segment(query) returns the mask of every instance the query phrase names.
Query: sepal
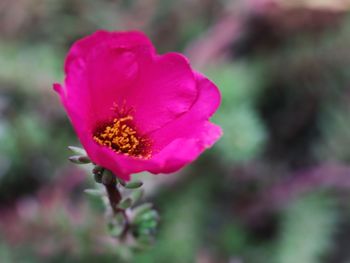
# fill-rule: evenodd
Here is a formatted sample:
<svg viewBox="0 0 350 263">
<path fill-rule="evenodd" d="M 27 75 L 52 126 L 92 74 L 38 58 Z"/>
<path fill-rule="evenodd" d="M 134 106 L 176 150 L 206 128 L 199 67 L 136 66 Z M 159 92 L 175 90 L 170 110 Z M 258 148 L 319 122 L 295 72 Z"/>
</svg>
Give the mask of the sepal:
<svg viewBox="0 0 350 263">
<path fill-rule="evenodd" d="M 86 151 L 82 148 L 75 146 L 68 146 L 68 149 L 72 151 L 74 154 L 79 155 L 87 156 L 87 155 Z"/>
<path fill-rule="evenodd" d="M 70 156 L 69 159 L 72 163 L 79 164 L 86 164 L 91 163 L 91 161 L 87 156 L 83 155 L 73 155 L 75 156 Z"/>
</svg>

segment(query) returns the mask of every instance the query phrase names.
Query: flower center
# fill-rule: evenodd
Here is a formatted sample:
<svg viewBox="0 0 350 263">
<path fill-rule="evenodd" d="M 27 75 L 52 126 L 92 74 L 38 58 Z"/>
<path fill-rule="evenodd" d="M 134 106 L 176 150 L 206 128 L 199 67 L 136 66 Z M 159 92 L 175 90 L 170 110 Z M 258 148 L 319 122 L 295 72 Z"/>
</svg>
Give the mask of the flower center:
<svg viewBox="0 0 350 263">
<path fill-rule="evenodd" d="M 129 115 L 122 118 L 114 118 L 112 122 L 102 127 L 95 132 L 93 139 L 101 145 L 106 146 L 118 153 L 121 153 L 126 155 L 140 158 L 147 159 L 151 157 L 150 144 L 149 139 L 144 138 L 138 135 L 136 131 L 131 126 L 132 116 Z"/>
</svg>

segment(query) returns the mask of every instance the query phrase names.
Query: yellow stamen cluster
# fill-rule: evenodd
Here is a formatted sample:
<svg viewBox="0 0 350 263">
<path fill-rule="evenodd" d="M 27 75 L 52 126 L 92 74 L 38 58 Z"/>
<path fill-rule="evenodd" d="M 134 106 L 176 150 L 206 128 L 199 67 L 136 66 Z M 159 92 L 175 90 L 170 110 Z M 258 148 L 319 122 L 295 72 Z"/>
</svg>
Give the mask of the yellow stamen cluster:
<svg viewBox="0 0 350 263">
<path fill-rule="evenodd" d="M 148 140 L 137 135 L 137 133 L 130 125 L 130 121 L 132 121 L 132 116 L 127 116 L 122 118 L 115 118 L 112 123 L 105 126 L 94 134 L 94 140 L 101 145 L 106 146 L 116 152 L 135 157 L 142 158 L 150 158 L 149 144 Z"/>
</svg>

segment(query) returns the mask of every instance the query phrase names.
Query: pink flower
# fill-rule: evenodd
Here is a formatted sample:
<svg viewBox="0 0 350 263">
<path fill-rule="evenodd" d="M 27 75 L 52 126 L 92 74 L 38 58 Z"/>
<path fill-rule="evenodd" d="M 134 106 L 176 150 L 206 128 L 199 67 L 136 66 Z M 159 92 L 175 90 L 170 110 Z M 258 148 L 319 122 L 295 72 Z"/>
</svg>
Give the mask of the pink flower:
<svg viewBox="0 0 350 263">
<path fill-rule="evenodd" d="M 93 162 L 112 171 L 115 175 L 126 180 L 130 180 L 130 174 L 145 171 L 157 174 L 174 172 L 194 160 L 207 148 L 212 146 L 222 134 L 220 127 L 210 123 L 209 119 L 220 105 L 220 94 L 216 86 L 206 78 L 192 69 L 185 57 L 177 53 L 168 53 L 164 55 L 158 55 L 149 39 L 142 32 L 115 32 L 99 31 L 74 43 L 67 56 L 65 63 L 65 85 L 54 84 L 54 88 L 59 94 L 76 132 L 83 146 Z"/>
</svg>

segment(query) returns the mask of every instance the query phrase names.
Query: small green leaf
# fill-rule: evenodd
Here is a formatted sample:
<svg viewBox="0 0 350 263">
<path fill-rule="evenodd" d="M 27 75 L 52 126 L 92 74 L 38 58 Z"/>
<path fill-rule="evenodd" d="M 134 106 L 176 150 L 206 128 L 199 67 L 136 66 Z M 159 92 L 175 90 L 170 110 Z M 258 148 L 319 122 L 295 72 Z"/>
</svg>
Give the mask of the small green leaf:
<svg viewBox="0 0 350 263">
<path fill-rule="evenodd" d="M 159 215 L 157 211 L 155 210 L 151 210 L 147 212 L 146 212 L 134 219 L 135 224 L 141 224 L 143 221 L 154 220 L 158 221 L 159 219 Z"/>
<path fill-rule="evenodd" d="M 138 206 L 133 209 L 133 212 L 135 220 L 140 216 L 144 214 L 146 212 L 150 211 L 152 209 L 153 205 L 152 203 L 145 203 L 143 204 Z"/>
<path fill-rule="evenodd" d="M 122 200 L 118 206 L 120 209 L 125 209 L 129 208 L 132 204 L 132 200 L 131 198 L 127 198 L 123 200 Z"/>
<path fill-rule="evenodd" d="M 119 235 L 123 232 L 124 226 L 121 224 L 117 224 L 109 223 L 108 226 L 108 230 L 109 234 L 115 237 L 121 236 Z"/>
<path fill-rule="evenodd" d="M 124 225 L 125 223 L 125 218 L 123 214 L 124 213 L 118 213 L 114 216 L 113 221 L 115 224 Z"/>
<path fill-rule="evenodd" d="M 126 186 L 126 182 L 122 179 L 121 178 L 117 178 L 118 182 L 123 186 L 125 187 Z"/>
<path fill-rule="evenodd" d="M 98 196 L 100 197 L 105 195 L 105 193 L 99 190 L 95 189 L 85 189 L 84 192 L 89 195 L 94 196 Z"/>
<path fill-rule="evenodd" d="M 134 182 L 127 183 L 125 184 L 125 188 L 132 189 L 140 188 L 143 184 L 143 182 L 139 181 L 132 181 Z"/>
<path fill-rule="evenodd" d="M 139 228 L 138 234 L 141 236 L 149 236 L 153 234 L 153 230 L 149 228 L 141 228 L 140 230 Z"/>
<path fill-rule="evenodd" d="M 82 155 L 85 156 L 87 155 L 86 151 L 82 148 L 74 146 L 68 146 L 68 149 L 72 151 L 74 153 L 78 155 Z"/>
<path fill-rule="evenodd" d="M 131 192 L 129 197 L 132 201 L 133 204 L 137 203 L 142 197 L 143 195 L 143 191 L 142 189 L 138 189 L 136 190 L 135 190 Z"/>
<path fill-rule="evenodd" d="M 151 220 L 143 221 L 139 224 L 139 227 L 143 229 L 143 228 L 146 229 L 155 229 L 158 225 L 158 221 L 154 219 L 149 219 Z"/>
<path fill-rule="evenodd" d="M 117 226 L 113 227 L 110 231 L 110 235 L 117 237 L 120 236 L 123 230 L 124 229 L 120 226 Z"/>
<path fill-rule="evenodd" d="M 90 159 L 86 156 L 80 155 L 76 155 L 69 157 L 69 160 L 74 163 L 77 164 L 86 164 L 91 163 Z"/>
</svg>

